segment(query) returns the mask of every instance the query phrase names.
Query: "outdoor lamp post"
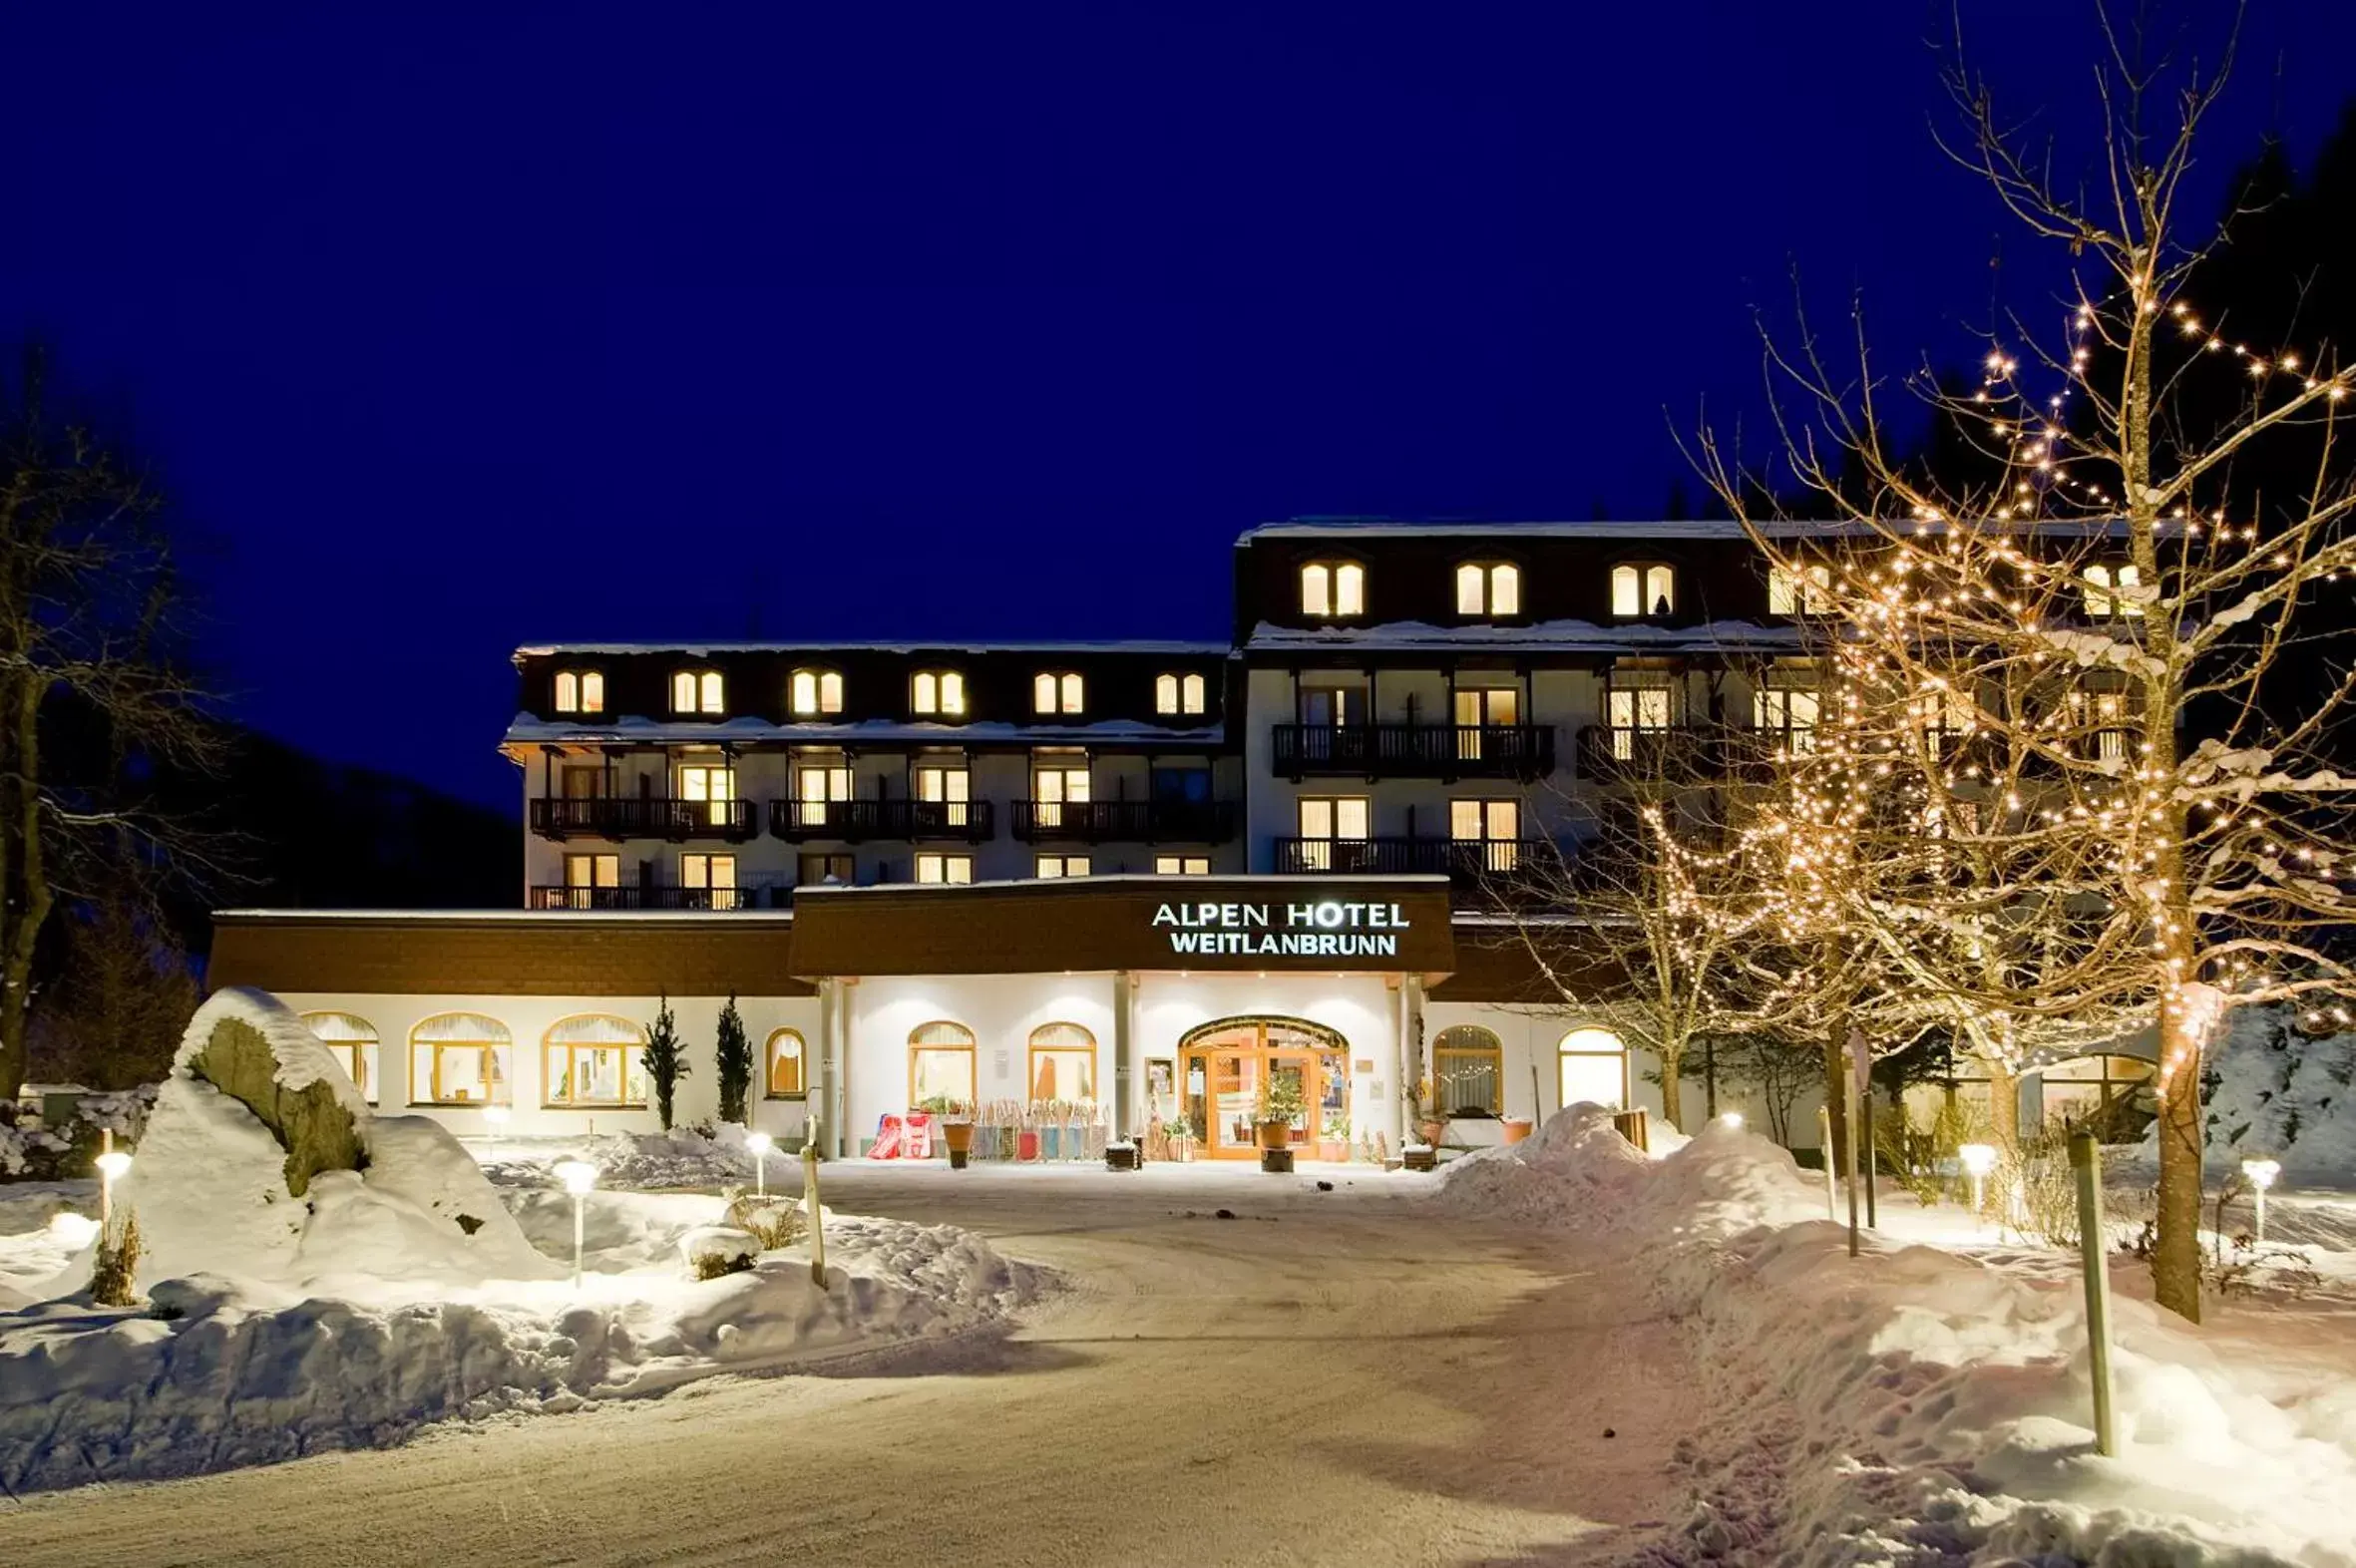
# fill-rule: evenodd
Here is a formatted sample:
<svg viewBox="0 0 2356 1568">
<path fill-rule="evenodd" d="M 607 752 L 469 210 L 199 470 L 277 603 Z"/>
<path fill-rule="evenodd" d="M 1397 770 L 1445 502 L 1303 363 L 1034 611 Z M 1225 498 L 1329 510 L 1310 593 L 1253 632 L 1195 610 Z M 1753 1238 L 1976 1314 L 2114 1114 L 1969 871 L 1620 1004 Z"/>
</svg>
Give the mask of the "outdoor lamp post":
<svg viewBox="0 0 2356 1568">
<path fill-rule="evenodd" d="M 111 1223 L 112 1193 L 115 1182 L 128 1171 L 132 1163 L 132 1156 L 127 1152 L 109 1147 L 96 1156 L 95 1163 L 101 1178 L 101 1222 L 102 1232 Z"/>
<path fill-rule="evenodd" d="M 489 1146 L 486 1163 L 496 1163 L 497 1141 L 500 1130 L 510 1119 L 512 1113 L 510 1107 L 502 1102 L 486 1105 L 483 1112 L 483 1118 L 489 1130 L 488 1135 Z"/>
<path fill-rule="evenodd" d="M 2267 1191 L 2279 1176 L 2280 1164 L 2272 1159 L 2252 1159 L 2242 1161 L 2241 1170 L 2253 1185 L 2255 1243 L 2262 1244 L 2265 1238 L 2265 1204 Z"/>
<path fill-rule="evenodd" d="M 765 1198 L 765 1160 L 773 1145 L 773 1138 L 765 1132 L 754 1131 L 747 1134 L 745 1143 L 756 1159 L 756 1197 Z"/>
<path fill-rule="evenodd" d="M 597 1173 L 595 1165 L 578 1159 L 570 1159 L 557 1163 L 555 1171 L 573 1198 L 575 1251 L 573 1283 L 577 1292 L 582 1285 L 585 1229 L 584 1208 L 586 1195 L 593 1188 Z"/>
<path fill-rule="evenodd" d="M 1741 1112 L 1731 1110 L 1724 1113 L 1720 1119 L 1727 1128 L 1736 1131 L 1741 1131 L 1745 1124 L 1745 1118 Z"/>
<path fill-rule="evenodd" d="M 1995 1166 L 1998 1154 L 1997 1147 L 1982 1143 L 1971 1143 L 1959 1146 L 1958 1156 L 1970 1178 L 1972 1197 L 1971 1207 L 1975 1225 L 1981 1213 L 1984 1196 L 1985 1179 Z"/>
</svg>

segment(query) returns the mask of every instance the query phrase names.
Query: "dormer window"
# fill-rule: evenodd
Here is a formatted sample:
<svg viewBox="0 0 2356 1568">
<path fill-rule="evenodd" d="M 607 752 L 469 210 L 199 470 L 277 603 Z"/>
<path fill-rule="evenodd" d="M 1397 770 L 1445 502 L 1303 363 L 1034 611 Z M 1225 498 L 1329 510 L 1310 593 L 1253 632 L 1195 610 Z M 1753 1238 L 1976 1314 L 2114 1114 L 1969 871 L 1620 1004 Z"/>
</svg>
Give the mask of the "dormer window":
<svg viewBox="0 0 2356 1568">
<path fill-rule="evenodd" d="M 961 671 L 918 671 L 912 679 L 912 709 L 920 716 L 964 717 L 967 712 L 966 688 Z"/>
<path fill-rule="evenodd" d="M 1301 601 L 1303 613 L 1320 616 L 1355 616 L 1365 613 L 1365 570 L 1358 563 L 1311 563 L 1301 569 Z"/>
<path fill-rule="evenodd" d="M 838 670 L 798 669 L 792 672 L 789 682 L 789 699 L 792 712 L 796 717 L 814 717 L 840 714 L 843 706 L 843 680 Z"/>
<path fill-rule="evenodd" d="M 1770 566 L 1768 582 L 1768 608 L 1770 613 L 1785 615 L 1815 614 L 1824 612 L 1830 605 L 1830 570 L 1826 564 L 1812 564 L 1796 567 Z"/>
<path fill-rule="evenodd" d="M 2142 599 L 2113 589 L 2132 589 L 2141 588 L 2140 568 L 2132 563 L 2097 563 L 2087 567 L 2082 575 L 2081 593 L 2086 612 L 2090 618 L 2142 617 L 2145 611 Z"/>
<path fill-rule="evenodd" d="M 677 670 L 671 676 L 671 710 L 676 715 L 700 714 L 717 716 L 725 712 L 723 677 L 720 672 L 712 670 Z"/>
<path fill-rule="evenodd" d="M 1156 679 L 1156 712 L 1162 715 L 1201 715 L 1206 712 L 1207 686 L 1204 676 L 1199 673 L 1162 673 Z"/>
<path fill-rule="evenodd" d="M 1671 567 L 1661 564 L 1624 564 L 1613 568 L 1611 579 L 1613 615 L 1622 617 L 1665 616 L 1675 612 L 1675 574 Z"/>
<path fill-rule="evenodd" d="M 604 712 L 604 689 L 602 672 L 595 670 L 561 670 L 555 674 L 553 684 L 553 708 L 560 714 L 595 715 Z"/>
<path fill-rule="evenodd" d="M 1039 715 L 1062 714 L 1078 715 L 1084 710 L 1084 684 L 1082 676 L 1076 672 L 1041 671 L 1034 678 L 1034 712 Z"/>
<path fill-rule="evenodd" d="M 1519 570 L 1512 564 L 1463 563 L 1456 570 L 1456 606 L 1458 614 L 1469 616 L 1511 616 L 1519 613 Z"/>
</svg>

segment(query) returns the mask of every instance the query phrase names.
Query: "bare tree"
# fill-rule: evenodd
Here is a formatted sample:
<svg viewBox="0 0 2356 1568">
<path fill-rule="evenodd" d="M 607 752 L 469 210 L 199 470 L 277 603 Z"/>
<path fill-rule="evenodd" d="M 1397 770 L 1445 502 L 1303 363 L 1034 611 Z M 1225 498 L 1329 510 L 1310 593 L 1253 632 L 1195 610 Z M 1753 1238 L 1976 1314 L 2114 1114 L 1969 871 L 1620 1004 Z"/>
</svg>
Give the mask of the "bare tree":
<svg viewBox="0 0 2356 1568">
<path fill-rule="evenodd" d="M 218 742 L 199 708 L 200 694 L 176 657 L 182 597 L 155 489 L 87 428 L 57 419 L 48 405 L 41 357 L 28 352 L 17 385 L 0 391 L 0 1095 L 13 1096 L 23 1080 L 45 933 L 63 902 L 112 903 L 185 865 L 197 846 L 149 806 L 133 780 L 165 762 L 202 767 L 211 762 Z"/>
<path fill-rule="evenodd" d="M 2148 65 L 2115 33 L 2096 75 L 2106 131 L 2095 179 L 2076 191 L 2000 115 L 1986 83 L 1960 66 L 1949 79 L 1967 133 L 1953 151 L 2033 233 L 2067 249 L 2078 283 L 2051 333 L 2011 316 L 1987 343 L 1984 384 L 1958 393 L 1924 371 L 1908 382 L 1971 457 L 1934 474 L 1895 451 L 1860 313 L 1851 356 L 1828 353 L 1801 321 L 1794 341 L 1769 344 L 1783 469 L 1757 474 L 1706 434 L 1698 458 L 1778 572 L 1818 573 L 1835 680 L 1856 693 L 1861 715 L 1823 788 L 1832 808 L 1885 819 L 1913 810 L 1904 868 L 1879 870 L 1878 952 L 1982 1040 L 2027 1027 L 2113 1026 L 2148 1008 L 2159 1023 L 2160 1198 L 2155 1278 L 2160 1303 L 2197 1321 L 2201 1052 L 2225 1008 L 2348 987 L 2332 936 L 2348 918 L 2348 779 L 2319 754 L 2351 681 L 2340 671 L 2291 703 L 2268 704 L 2267 672 L 2320 626 L 2312 610 L 2356 564 L 2345 524 L 2355 500 L 2334 442 L 2351 377 L 2318 348 L 2233 342 L 2219 303 L 2186 296 L 2203 245 L 2183 242 L 2178 211 L 2200 125 L 2227 73 L 2171 58 Z M 1794 478 L 1851 531 L 1845 545 L 1813 561 L 1773 526 L 1772 485 Z M 2285 437 L 2316 453 L 2312 483 L 2297 497 L 2237 494 L 2235 458 Z M 2235 413 L 2215 424 L 2186 409 L 2196 378 L 2221 376 L 2246 389 Z"/>
</svg>

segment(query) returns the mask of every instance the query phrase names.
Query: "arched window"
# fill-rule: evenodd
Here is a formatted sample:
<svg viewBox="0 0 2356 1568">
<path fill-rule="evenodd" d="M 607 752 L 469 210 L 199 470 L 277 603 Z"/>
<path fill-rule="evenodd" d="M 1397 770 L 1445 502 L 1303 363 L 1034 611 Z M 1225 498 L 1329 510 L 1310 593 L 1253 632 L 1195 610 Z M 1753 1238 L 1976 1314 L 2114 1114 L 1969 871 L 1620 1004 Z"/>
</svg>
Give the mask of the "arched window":
<svg viewBox="0 0 2356 1568">
<path fill-rule="evenodd" d="M 696 714 L 718 716 L 725 712 L 723 676 L 716 670 L 678 670 L 673 673 L 671 680 L 671 707 L 674 714 Z"/>
<path fill-rule="evenodd" d="M 915 713 L 926 716 L 963 716 L 967 710 L 965 685 L 961 671 L 918 671 L 912 678 L 912 707 Z"/>
<path fill-rule="evenodd" d="M 1501 1115 L 1504 1109 L 1502 1045 L 1495 1032 L 1475 1024 L 1456 1024 L 1439 1031 L 1432 1043 L 1432 1081 L 1439 1109 L 1445 1114 L 1478 1113 Z"/>
<path fill-rule="evenodd" d="M 1671 567 L 1661 564 L 1623 565 L 1612 569 L 1612 613 L 1617 616 L 1630 617 L 1671 614 L 1675 609 L 1675 574 Z"/>
<path fill-rule="evenodd" d="M 1791 615 L 1820 613 L 1829 607 L 1830 572 L 1826 564 L 1805 564 L 1795 569 L 1778 564 L 1770 566 L 1768 584 L 1769 613 Z"/>
<path fill-rule="evenodd" d="M 411 1063 L 410 1100 L 414 1104 L 470 1106 L 510 1102 L 512 1034 L 504 1023 L 482 1014 L 456 1011 L 436 1014 L 420 1021 L 410 1032 Z"/>
<path fill-rule="evenodd" d="M 596 670 L 561 670 L 556 673 L 553 683 L 553 707 L 559 714 L 601 714 L 605 705 L 602 673 Z"/>
<path fill-rule="evenodd" d="M 2111 593 L 2114 588 L 2132 589 L 2141 587 L 2140 568 L 2134 563 L 2096 563 L 2085 568 L 2081 593 L 2087 612 L 2093 618 L 2106 618 L 2114 616 L 2141 617 L 2145 612 L 2141 597 Z"/>
<path fill-rule="evenodd" d="M 1365 570 L 1359 563 L 1310 563 L 1301 569 L 1301 599 L 1303 612 L 1312 615 L 1352 616 L 1365 613 Z"/>
<path fill-rule="evenodd" d="M 582 1014 L 558 1020 L 544 1035 L 544 1105 L 553 1108 L 596 1108 L 641 1107 L 647 1103 L 646 1078 L 643 1062 L 644 1030 L 623 1017 L 606 1014 Z"/>
<path fill-rule="evenodd" d="M 1156 712 L 1165 715 L 1201 715 L 1206 711 L 1207 683 L 1200 673 L 1165 673 L 1158 676 L 1156 682 Z"/>
<path fill-rule="evenodd" d="M 1465 616 L 1519 614 L 1519 569 L 1511 564 L 1463 563 L 1456 570 L 1457 611 Z"/>
<path fill-rule="evenodd" d="M 1084 680 L 1078 672 L 1041 671 L 1034 678 L 1034 712 L 1038 714 L 1078 714 L 1084 711 Z"/>
<path fill-rule="evenodd" d="M 1627 1050 L 1618 1035 L 1597 1027 L 1580 1027 L 1566 1032 L 1558 1042 L 1558 1103 L 1563 1106 L 1589 1102 L 1616 1108 L 1625 1107 L 1629 1098 Z"/>
<path fill-rule="evenodd" d="M 843 706 L 843 678 L 837 670 L 798 669 L 792 672 L 789 683 L 790 709 L 797 718 L 839 714 Z"/>
<path fill-rule="evenodd" d="M 802 1035 L 792 1028 L 779 1028 L 771 1033 L 765 1046 L 767 1096 L 771 1098 L 797 1099 L 805 1097 L 807 1090 L 805 1043 Z"/>
<path fill-rule="evenodd" d="M 302 1020 L 327 1047 L 371 1105 L 379 1101 L 379 1033 L 367 1020 L 351 1013 L 335 1011 L 316 1011 L 301 1014 Z"/>
<path fill-rule="evenodd" d="M 1095 1096 L 1096 1039 L 1088 1029 L 1075 1023 L 1057 1022 L 1036 1027 L 1029 1036 L 1028 1073 L 1029 1097 L 1035 1100 L 1093 1100 Z"/>
<path fill-rule="evenodd" d="M 918 1026 L 909 1036 L 909 1104 L 916 1109 L 948 1102 L 971 1107 L 976 1101 L 976 1037 L 970 1029 L 953 1021 L 939 1020 Z"/>
</svg>

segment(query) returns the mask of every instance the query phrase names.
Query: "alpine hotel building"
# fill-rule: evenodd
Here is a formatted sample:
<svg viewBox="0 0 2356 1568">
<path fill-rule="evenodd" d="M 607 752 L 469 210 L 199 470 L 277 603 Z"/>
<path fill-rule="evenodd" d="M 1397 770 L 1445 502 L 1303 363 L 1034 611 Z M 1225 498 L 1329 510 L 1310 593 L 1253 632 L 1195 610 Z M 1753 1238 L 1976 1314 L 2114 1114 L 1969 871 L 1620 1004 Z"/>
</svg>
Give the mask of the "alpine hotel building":
<svg viewBox="0 0 2356 1568">
<path fill-rule="evenodd" d="M 1718 726 L 1813 724 L 1813 672 L 1796 656 L 1799 601 L 1730 524 L 1461 526 L 1300 521 L 1252 530 L 1235 547 L 1235 626 L 1227 642 L 555 644 L 517 650 L 519 710 L 500 744 L 518 770 L 527 830 L 519 909 L 487 912 L 221 911 L 210 981 L 266 986 L 308 1015 L 372 1099 L 482 1134 L 496 1105 L 515 1134 L 655 1127 L 635 1046 L 666 995 L 689 1048 L 679 1119 L 714 1115 L 714 1021 L 734 994 L 756 1052 L 752 1124 L 844 1156 L 867 1148 L 885 1117 L 932 1099 L 1097 1101 L 1117 1134 L 1187 1118 L 1207 1156 L 1250 1154 L 1249 1106 L 1269 1074 L 1298 1074 L 1308 1107 L 1299 1136 L 1401 1137 L 1402 1087 L 1429 1075 L 1450 1108 L 1535 1118 L 1577 1099 L 1658 1106 L 1658 1091 L 1600 1020 L 1571 1013 L 1538 986 L 1506 911 L 1561 876 L 1614 796 L 1614 766 Z"/>
</svg>

